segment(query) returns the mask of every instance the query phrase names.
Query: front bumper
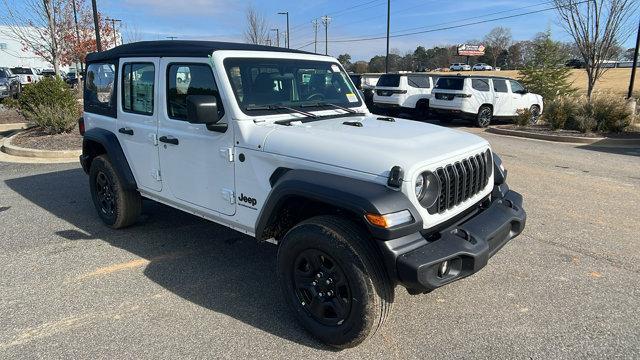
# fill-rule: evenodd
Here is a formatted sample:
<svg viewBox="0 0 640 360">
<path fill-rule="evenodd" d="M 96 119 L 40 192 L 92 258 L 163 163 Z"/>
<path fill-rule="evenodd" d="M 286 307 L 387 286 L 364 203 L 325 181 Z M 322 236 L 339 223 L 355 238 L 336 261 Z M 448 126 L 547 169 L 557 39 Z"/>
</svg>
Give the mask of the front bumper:
<svg viewBox="0 0 640 360">
<path fill-rule="evenodd" d="M 489 259 L 508 242 L 520 234 L 525 227 L 526 213 L 523 207 L 523 200 L 520 194 L 505 189 L 503 193 L 495 192 L 493 201 L 467 215 L 456 223 L 439 232 L 424 235 L 419 233 L 388 241 L 379 242 L 388 267 L 394 270 L 393 277 L 401 284 L 413 292 L 426 292 L 476 273 L 486 265 Z M 441 265 L 447 260 L 447 269 L 443 274 Z"/>
</svg>

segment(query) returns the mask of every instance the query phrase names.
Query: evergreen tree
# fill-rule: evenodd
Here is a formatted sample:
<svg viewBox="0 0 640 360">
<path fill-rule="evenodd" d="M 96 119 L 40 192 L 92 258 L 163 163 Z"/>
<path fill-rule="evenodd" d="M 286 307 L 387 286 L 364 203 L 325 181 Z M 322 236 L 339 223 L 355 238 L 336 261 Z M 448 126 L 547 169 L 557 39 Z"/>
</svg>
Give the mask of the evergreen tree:
<svg viewBox="0 0 640 360">
<path fill-rule="evenodd" d="M 565 66 L 568 56 L 561 43 L 552 40 L 550 30 L 538 35 L 533 42 L 533 55 L 520 72 L 520 81 L 532 92 L 542 95 L 545 100 L 551 100 L 559 96 L 570 94 L 576 91 L 572 87 L 569 81 L 570 69 Z"/>
</svg>

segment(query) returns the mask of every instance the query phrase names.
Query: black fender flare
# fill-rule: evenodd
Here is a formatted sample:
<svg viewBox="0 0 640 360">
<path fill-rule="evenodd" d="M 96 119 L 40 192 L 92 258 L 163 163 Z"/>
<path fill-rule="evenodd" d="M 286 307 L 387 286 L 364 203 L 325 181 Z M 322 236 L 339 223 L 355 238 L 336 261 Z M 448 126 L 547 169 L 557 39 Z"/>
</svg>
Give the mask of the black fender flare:
<svg viewBox="0 0 640 360">
<path fill-rule="evenodd" d="M 83 151 L 81 157 L 81 162 L 84 170 L 88 173 L 94 156 L 91 150 L 91 141 L 100 144 L 105 150 L 113 166 L 123 182 L 125 189 L 130 190 L 137 190 L 137 184 L 122 148 L 116 135 L 110 131 L 100 128 L 94 128 L 86 131 L 83 137 Z"/>
<path fill-rule="evenodd" d="M 380 184 L 339 175 L 332 174 L 315 171 L 294 169 L 278 172 L 279 176 L 274 183 L 271 191 L 261 210 L 256 223 L 256 237 L 262 240 L 266 228 L 277 219 L 281 207 L 289 197 L 301 197 L 347 210 L 362 218 L 372 236 L 377 239 L 386 240 L 397 238 L 422 230 L 422 219 L 416 209 L 407 197 L 401 192 Z M 372 225 L 365 219 L 365 214 L 388 214 L 408 209 L 413 216 L 414 222 L 386 229 Z"/>
</svg>

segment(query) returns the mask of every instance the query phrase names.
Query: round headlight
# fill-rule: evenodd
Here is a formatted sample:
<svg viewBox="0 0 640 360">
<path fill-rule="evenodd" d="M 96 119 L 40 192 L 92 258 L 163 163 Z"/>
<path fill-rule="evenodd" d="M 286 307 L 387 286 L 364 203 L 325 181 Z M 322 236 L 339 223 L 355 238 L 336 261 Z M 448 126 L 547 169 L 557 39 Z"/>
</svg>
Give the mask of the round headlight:
<svg viewBox="0 0 640 360">
<path fill-rule="evenodd" d="M 416 183 L 416 195 L 418 199 L 422 206 L 428 208 L 434 205 L 438 199 L 440 192 L 440 182 L 436 175 L 430 172 L 424 172 L 418 176 Z M 419 183 L 421 178 L 421 190 L 418 194 L 418 181 Z"/>
</svg>

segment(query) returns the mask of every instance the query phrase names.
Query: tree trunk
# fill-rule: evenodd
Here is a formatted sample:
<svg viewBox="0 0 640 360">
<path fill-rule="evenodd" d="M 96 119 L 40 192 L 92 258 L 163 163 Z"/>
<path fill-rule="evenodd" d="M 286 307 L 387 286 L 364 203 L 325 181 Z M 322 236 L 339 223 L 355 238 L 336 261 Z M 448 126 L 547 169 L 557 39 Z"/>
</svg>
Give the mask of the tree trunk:
<svg viewBox="0 0 640 360">
<path fill-rule="evenodd" d="M 51 40 L 50 48 L 54 70 L 56 74 L 58 74 L 59 68 L 58 51 L 58 47 L 56 35 L 56 25 L 54 16 L 53 11 L 51 7 L 51 0 L 43 0 L 44 9 L 45 9 L 50 36 Z"/>
</svg>

